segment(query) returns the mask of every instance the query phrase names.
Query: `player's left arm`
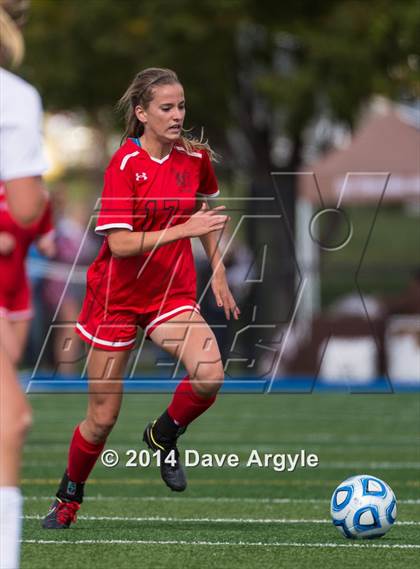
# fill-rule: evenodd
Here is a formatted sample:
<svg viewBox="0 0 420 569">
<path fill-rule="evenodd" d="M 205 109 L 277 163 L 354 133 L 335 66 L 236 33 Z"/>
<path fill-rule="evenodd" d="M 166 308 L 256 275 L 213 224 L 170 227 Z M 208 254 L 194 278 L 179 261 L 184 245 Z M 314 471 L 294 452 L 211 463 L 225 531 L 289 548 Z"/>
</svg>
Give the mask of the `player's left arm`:
<svg viewBox="0 0 420 569">
<path fill-rule="evenodd" d="M 240 314 L 240 310 L 230 290 L 227 280 L 225 266 L 223 262 L 223 256 L 219 246 L 221 232 L 215 231 L 199 237 L 208 258 L 212 269 L 212 276 L 211 285 L 216 301 L 218 307 L 223 307 L 227 319 L 230 320 L 230 314 L 232 313 L 234 319 L 237 320 Z M 201 207 L 203 201 L 209 208 L 207 200 L 203 199 L 197 201 L 197 206 Z"/>
</svg>

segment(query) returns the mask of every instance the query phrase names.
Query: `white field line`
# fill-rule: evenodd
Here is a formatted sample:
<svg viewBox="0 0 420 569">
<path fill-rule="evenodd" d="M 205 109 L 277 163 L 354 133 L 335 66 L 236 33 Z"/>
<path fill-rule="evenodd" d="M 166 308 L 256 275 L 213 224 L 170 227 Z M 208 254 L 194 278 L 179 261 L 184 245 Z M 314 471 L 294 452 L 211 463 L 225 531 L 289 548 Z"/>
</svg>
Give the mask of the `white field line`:
<svg viewBox="0 0 420 569">
<path fill-rule="evenodd" d="M 327 504 L 331 501 L 327 499 L 271 498 L 247 498 L 213 497 L 187 497 L 149 496 L 86 496 L 83 501 L 129 501 L 152 502 L 161 502 L 159 501 L 170 502 L 178 501 L 187 502 L 222 503 L 250 503 L 273 504 L 293 504 L 297 503 L 320 504 Z M 45 501 L 54 500 L 54 495 L 48 496 L 25 496 L 24 501 Z M 420 505 L 420 499 L 400 499 L 397 504 Z"/>
<path fill-rule="evenodd" d="M 380 441 L 365 441 L 360 439 L 353 442 L 338 441 L 304 440 L 306 439 L 278 441 L 274 443 L 256 443 L 252 446 L 248 443 L 231 442 L 215 443 L 208 441 L 188 441 L 188 445 L 184 444 L 184 448 L 197 449 L 202 453 L 207 452 L 225 452 L 248 453 L 255 448 L 261 452 L 270 452 L 274 453 L 283 452 L 291 452 L 296 449 L 306 448 L 309 453 L 312 447 L 325 447 L 333 449 L 341 449 L 346 446 L 368 447 L 375 444 L 385 448 L 396 447 L 400 449 L 405 446 L 410 447 L 419 444 L 420 438 L 409 441 L 390 441 L 380 444 Z M 24 453 L 27 454 L 40 452 L 49 454 L 66 452 L 70 443 L 34 444 L 28 444 L 25 447 Z M 139 439 L 137 436 L 134 440 L 126 439 L 118 445 L 117 449 L 122 451 L 134 448 L 145 448 L 139 443 Z"/>
<path fill-rule="evenodd" d="M 330 462 L 322 463 L 321 461 L 317 467 L 319 469 L 354 468 L 364 468 L 393 469 L 420 469 L 420 462 Z"/>
<path fill-rule="evenodd" d="M 78 520 L 97 521 L 122 521 L 145 522 L 162 522 L 189 523 L 193 522 L 204 523 L 217 523 L 262 524 L 332 524 L 331 520 L 327 519 L 298 519 L 276 518 L 211 518 L 207 517 L 199 518 L 195 517 L 191 518 L 167 517 L 150 516 L 142 517 L 106 516 L 83 516 L 78 516 Z M 401 522 L 396 522 L 395 525 L 406 525 L 415 526 L 420 525 L 420 521 L 403 521 Z M 26 515 L 22 518 L 30 520 L 39 520 L 45 516 L 36 515 Z"/>
<path fill-rule="evenodd" d="M 301 488 L 315 487 L 318 491 L 318 487 L 329 487 L 331 490 L 337 486 L 337 479 L 296 479 L 288 480 L 279 476 L 278 477 L 261 481 L 253 478 L 230 478 L 223 480 L 216 478 L 199 478 L 194 481 L 195 486 L 204 488 L 213 487 L 251 487 L 256 488 L 267 487 L 277 488 L 281 487 L 288 488 L 292 487 Z M 90 485 L 105 487 L 119 487 L 118 489 L 123 485 L 126 487 L 145 487 L 149 492 L 152 487 L 163 485 L 159 477 L 154 479 L 141 477 L 120 479 L 119 478 L 94 478 L 90 479 Z M 57 484 L 57 478 L 21 478 L 21 486 L 26 487 L 42 486 L 55 487 Z M 405 486 L 420 487 L 420 479 L 416 478 L 400 482 Z"/>
<path fill-rule="evenodd" d="M 338 469 L 371 469 L 394 470 L 411 470 L 420 469 L 420 462 L 339 462 L 320 462 L 316 468 L 321 470 Z M 23 463 L 24 467 L 31 468 L 37 468 L 41 467 L 46 468 L 56 468 L 64 462 L 61 459 L 56 461 L 26 460 Z M 239 468 L 251 468 L 242 463 L 243 464 L 239 464 Z M 232 467 L 224 465 L 216 468 L 228 469 Z M 248 457 L 243 457 L 244 462 Z M 122 461 L 120 467 L 124 466 Z M 301 468 L 297 467 L 297 471 Z M 198 467 L 194 467 L 195 470 Z"/>
<path fill-rule="evenodd" d="M 118 545 L 172 545 L 195 546 L 225 546 L 260 547 L 277 547 L 318 548 L 345 548 L 388 549 L 420 549 L 420 545 L 414 544 L 384 544 L 334 543 L 309 543 L 287 542 L 226 542 L 204 541 L 168 540 L 76 540 L 72 541 L 44 540 L 35 540 L 25 539 L 21 543 L 30 544 L 45 545 L 49 544 L 60 545 L 89 544 Z"/>
<path fill-rule="evenodd" d="M 264 444 L 253 444 L 262 452 L 280 452 L 278 450 L 286 447 L 301 448 L 302 446 L 319 445 L 325 445 L 331 448 L 343 448 L 343 445 L 357 445 L 359 448 L 361 444 L 365 446 L 379 444 L 386 447 L 395 446 L 399 447 L 403 446 L 418 445 L 420 441 L 420 437 L 400 438 L 390 439 L 387 437 L 385 441 L 377 439 L 354 438 L 336 440 L 336 437 L 311 437 L 299 436 L 299 437 L 273 441 L 265 441 Z M 231 441 L 223 440 L 223 443 L 196 439 L 188 442 L 188 448 L 193 448 L 200 447 L 200 452 L 226 452 L 226 448 L 231 452 L 250 452 L 253 447 L 248 443 L 242 443 L 238 441 Z M 45 444 L 35 443 L 28 443 L 25 447 L 25 453 L 38 452 L 48 452 L 46 453 L 68 451 L 68 443 L 50 443 L 46 442 Z M 118 445 L 121 450 L 135 448 L 139 445 L 140 437 L 126 437 L 123 442 Z M 55 424 L 56 420 L 51 423 Z"/>
</svg>

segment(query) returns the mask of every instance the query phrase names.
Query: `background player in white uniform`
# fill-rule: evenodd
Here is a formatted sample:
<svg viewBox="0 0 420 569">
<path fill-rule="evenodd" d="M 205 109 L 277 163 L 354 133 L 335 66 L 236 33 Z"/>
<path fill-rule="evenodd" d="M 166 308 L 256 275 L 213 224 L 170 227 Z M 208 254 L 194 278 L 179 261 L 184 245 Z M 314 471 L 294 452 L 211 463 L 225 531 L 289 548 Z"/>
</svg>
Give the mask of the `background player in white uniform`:
<svg viewBox="0 0 420 569">
<path fill-rule="evenodd" d="M 41 103 L 37 91 L 30 85 L 5 69 L 0 68 L 0 180 L 4 182 L 9 210 L 11 214 L 18 223 L 27 224 L 33 223 L 42 215 L 46 201 L 46 193 L 42 185 L 41 174 L 46 170 L 46 164 L 42 155 L 40 130 L 42 115 Z M 5 569 L 17 569 L 19 565 L 19 543 L 20 537 L 22 500 L 19 485 L 20 462 L 22 446 L 26 432 L 31 422 L 31 410 L 19 384 L 16 371 L 6 350 L 2 344 L 0 332 L 0 544 L 0 568 Z M 0 47 L 1 65 L 18 64 L 23 56 L 23 41 L 17 23 L 24 13 L 28 3 L 18 0 L 0 0 Z"/>
</svg>

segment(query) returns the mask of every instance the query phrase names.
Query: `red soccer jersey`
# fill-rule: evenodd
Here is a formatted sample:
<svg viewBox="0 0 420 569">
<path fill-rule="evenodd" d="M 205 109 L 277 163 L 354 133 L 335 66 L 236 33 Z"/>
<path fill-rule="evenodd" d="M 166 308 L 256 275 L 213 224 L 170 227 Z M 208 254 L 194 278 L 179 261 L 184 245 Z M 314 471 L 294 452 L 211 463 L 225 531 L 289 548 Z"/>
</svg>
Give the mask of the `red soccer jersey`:
<svg viewBox="0 0 420 569">
<path fill-rule="evenodd" d="M 29 226 L 24 227 L 17 224 L 14 219 L 10 216 L 5 195 L 4 185 L 0 182 L 0 232 L 5 232 L 13 235 L 15 242 L 15 247 L 11 253 L 7 255 L 0 254 L 0 303 L 6 303 L 7 300 L 15 295 L 20 288 L 27 285 L 27 281 L 25 263 L 27 252 L 32 242 L 39 237 L 45 235 L 53 230 L 51 209 L 49 204 L 40 220 Z"/>
<path fill-rule="evenodd" d="M 169 155 L 160 160 L 152 157 L 129 138 L 114 155 L 106 171 L 101 206 L 96 232 L 106 235 L 106 230 L 113 228 L 125 228 L 137 232 L 158 231 L 186 221 L 195 212 L 196 196 L 215 196 L 219 194 L 216 179 L 208 154 L 204 151 L 187 152 L 183 146 L 175 145 Z M 183 239 L 162 246 L 150 252 L 125 258 L 113 258 L 106 238 L 98 255 L 88 272 L 88 286 L 98 302 L 102 303 L 107 312 L 128 310 L 138 313 L 159 309 L 162 303 L 172 299 L 181 298 L 196 299 L 196 275 L 190 239 Z"/>
</svg>

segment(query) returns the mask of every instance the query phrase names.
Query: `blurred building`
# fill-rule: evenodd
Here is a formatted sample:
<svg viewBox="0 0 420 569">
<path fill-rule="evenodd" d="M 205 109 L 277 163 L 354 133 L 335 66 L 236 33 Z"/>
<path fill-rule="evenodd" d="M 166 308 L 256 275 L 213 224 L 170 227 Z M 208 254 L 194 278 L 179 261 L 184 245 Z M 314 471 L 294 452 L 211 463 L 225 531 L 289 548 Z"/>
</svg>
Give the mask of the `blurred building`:
<svg viewBox="0 0 420 569">
<path fill-rule="evenodd" d="M 358 279 L 362 264 L 368 265 L 365 254 L 374 229 L 378 213 L 388 206 L 393 207 L 404 205 L 401 215 L 418 215 L 420 204 L 420 183 L 419 154 L 420 142 L 419 117 L 408 109 L 382 100 L 363 119 L 349 144 L 341 148 L 332 150 L 320 159 L 304 168 L 299 175 L 299 197 L 297 204 L 296 253 L 300 272 L 297 287 L 301 291 L 296 321 L 282 332 L 285 344 L 277 375 L 295 374 L 322 377 L 326 382 L 349 379 L 354 382 L 367 383 L 378 376 L 387 375 L 393 380 L 420 384 L 420 279 L 416 271 L 405 285 L 405 277 L 401 278 L 400 292 L 389 297 L 382 291 L 379 268 L 372 268 L 371 272 L 378 271 L 378 294 L 366 294 L 359 286 Z M 337 264 L 352 288 L 345 296 L 337 298 L 327 311 L 321 304 L 321 288 L 328 276 L 322 269 L 322 257 L 344 253 L 347 244 L 356 237 L 360 242 L 360 256 L 353 265 Z M 357 228 L 357 208 L 370 205 L 372 212 L 372 223 L 365 236 L 353 235 Z M 394 233 L 391 225 L 381 245 L 385 251 L 402 236 Z M 420 261 L 418 254 L 410 262 L 407 273 Z M 387 274 L 392 274 L 393 268 L 388 259 Z"/>
</svg>

